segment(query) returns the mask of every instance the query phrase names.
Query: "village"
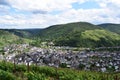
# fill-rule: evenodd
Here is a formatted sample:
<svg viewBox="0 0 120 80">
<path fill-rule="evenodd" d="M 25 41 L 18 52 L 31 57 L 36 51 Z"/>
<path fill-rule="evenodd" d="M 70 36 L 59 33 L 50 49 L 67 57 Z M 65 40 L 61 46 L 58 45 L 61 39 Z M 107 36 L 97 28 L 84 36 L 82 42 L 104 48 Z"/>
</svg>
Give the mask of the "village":
<svg viewBox="0 0 120 80">
<path fill-rule="evenodd" d="M 18 64 L 23 64 L 27 65 L 29 62 L 30 66 L 32 64 L 34 64 L 38 66 L 49 66 L 59 68 L 57 67 L 68 68 L 80 70 L 92 71 L 109 72 L 119 72 L 120 70 L 120 52 L 118 51 L 114 52 L 104 51 L 99 52 L 97 51 L 77 51 L 75 52 L 68 48 L 65 50 L 63 50 L 59 47 L 41 48 L 37 47 L 29 46 L 29 44 L 22 44 L 20 45 L 15 44 L 11 45 L 4 47 L 4 54 L 1 54 L 0 57 L 1 60 L 6 60 L 6 61 Z"/>
</svg>

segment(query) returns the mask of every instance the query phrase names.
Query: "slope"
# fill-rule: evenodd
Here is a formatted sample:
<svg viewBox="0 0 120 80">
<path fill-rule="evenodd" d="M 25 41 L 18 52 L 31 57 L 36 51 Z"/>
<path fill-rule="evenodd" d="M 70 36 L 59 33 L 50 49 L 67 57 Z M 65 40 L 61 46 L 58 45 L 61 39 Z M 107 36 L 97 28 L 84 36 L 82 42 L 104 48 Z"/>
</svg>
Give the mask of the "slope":
<svg viewBox="0 0 120 80">
<path fill-rule="evenodd" d="M 4 46 L 3 45 L 11 43 L 17 40 L 19 37 L 6 31 L 4 31 L 0 30 L 0 46 Z"/>
<path fill-rule="evenodd" d="M 120 24 L 115 24 L 107 23 L 103 24 L 97 25 L 107 30 L 109 30 L 116 33 L 120 34 Z"/>
<path fill-rule="evenodd" d="M 32 38 L 36 37 L 38 33 L 41 29 L 2 29 L 0 30 L 6 31 L 20 37 L 25 38 Z"/>
<path fill-rule="evenodd" d="M 18 36 L 14 34 L 7 31 L 1 30 L 0 31 L 0 48 L 6 45 L 14 43 L 20 44 L 18 43 L 26 43 L 31 42 L 31 40 L 24 38 Z"/>
<path fill-rule="evenodd" d="M 86 30 L 100 29 L 102 28 L 98 27 L 95 25 L 85 22 L 77 22 L 75 23 L 71 23 L 58 25 L 54 25 L 49 27 L 42 30 L 39 34 L 41 37 L 42 38 L 53 39 L 63 36 L 61 37 L 68 35 L 78 32 L 78 33 Z"/>
<path fill-rule="evenodd" d="M 57 25 L 51 26 L 41 31 L 40 34 L 41 38 L 45 39 L 52 40 L 54 41 L 55 45 L 64 46 L 80 47 L 97 47 L 112 46 L 119 46 L 120 44 L 120 35 L 116 34 L 118 33 L 111 32 L 100 27 L 86 22 L 78 22 L 76 23 L 72 23 Z"/>
</svg>

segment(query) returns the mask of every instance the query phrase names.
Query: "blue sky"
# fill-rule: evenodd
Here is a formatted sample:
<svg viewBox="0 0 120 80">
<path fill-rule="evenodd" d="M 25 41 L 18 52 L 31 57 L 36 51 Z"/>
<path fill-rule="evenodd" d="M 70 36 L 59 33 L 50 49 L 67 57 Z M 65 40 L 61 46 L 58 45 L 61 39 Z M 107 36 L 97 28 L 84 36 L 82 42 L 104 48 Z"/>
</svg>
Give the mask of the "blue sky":
<svg viewBox="0 0 120 80">
<path fill-rule="evenodd" d="M 79 8 L 84 9 L 99 9 L 100 7 L 100 5 L 94 1 L 88 1 L 86 2 L 81 4 L 77 3 L 77 2 L 72 4 L 73 8 L 76 9 L 81 9 Z"/>
<path fill-rule="evenodd" d="M 47 27 L 51 25 L 68 23 L 73 22 L 81 22 L 79 21 L 85 22 L 89 22 L 94 24 L 109 23 L 120 23 L 120 1 L 118 0 L 63 0 L 65 1 L 61 0 L 0 0 L 0 28 L 10 28 L 8 29 L 15 28 L 20 28 L 18 29 L 25 28 L 43 28 Z"/>
</svg>

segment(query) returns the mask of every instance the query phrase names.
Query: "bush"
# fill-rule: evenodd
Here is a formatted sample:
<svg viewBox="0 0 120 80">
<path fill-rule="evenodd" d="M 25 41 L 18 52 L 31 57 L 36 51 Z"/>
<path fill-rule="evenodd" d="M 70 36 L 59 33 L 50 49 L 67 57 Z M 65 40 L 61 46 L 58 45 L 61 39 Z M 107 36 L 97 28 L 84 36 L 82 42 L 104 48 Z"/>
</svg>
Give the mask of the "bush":
<svg viewBox="0 0 120 80">
<path fill-rule="evenodd" d="M 46 75 L 37 73 L 31 72 L 30 73 L 26 73 L 28 80 L 45 80 L 45 76 Z"/>
<path fill-rule="evenodd" d="M 12 72 L 14 68 L 13 64 L 8 62 L 3 61 L 1 62 L 0 63 L 0 69 L 5 71 Z"/>
<path fill-rule="evenodd" d="M 0 71 L 0 80 L 16 80 L 16 77 L 12 74 L 8 72 L 1 70 Z"/>
</svg>

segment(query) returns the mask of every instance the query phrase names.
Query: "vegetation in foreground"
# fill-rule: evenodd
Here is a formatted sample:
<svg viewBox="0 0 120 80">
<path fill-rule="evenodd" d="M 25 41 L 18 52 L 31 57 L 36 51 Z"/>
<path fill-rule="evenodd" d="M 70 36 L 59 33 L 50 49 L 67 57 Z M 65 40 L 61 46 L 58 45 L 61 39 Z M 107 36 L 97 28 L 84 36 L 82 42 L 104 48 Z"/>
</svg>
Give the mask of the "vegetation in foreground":
<svg viewBox="0 0 120 80">
<path fill-rule="evenodd" d="M 40 66 L 32 65 L 30 66 L 26 65 L 28 66 L 24 65 L 17 65 L 3 61 L 1 61 L 0 64 L 0 80 L 120 80 L 120 73 L 104 73 L 96 72 L 82 71 L 70 69 L 57 68 L 45 66 Z"/>
</svg>

